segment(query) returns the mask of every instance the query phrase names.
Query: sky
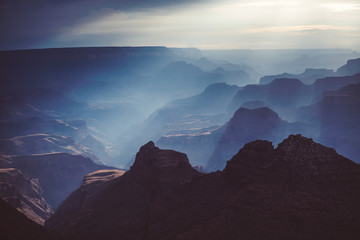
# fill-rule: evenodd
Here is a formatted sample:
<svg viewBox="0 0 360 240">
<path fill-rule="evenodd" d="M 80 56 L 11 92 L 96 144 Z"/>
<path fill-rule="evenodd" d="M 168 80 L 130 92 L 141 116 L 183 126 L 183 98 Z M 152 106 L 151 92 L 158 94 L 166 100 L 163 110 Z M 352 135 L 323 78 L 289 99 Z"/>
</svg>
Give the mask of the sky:
<svg viewBox="0 0 360 240">
<path fill-rule="evenodd" d="M 345 48 L 360 50 L 360 0 L 297 0 L 277 1 L 255 0 L 226 0 L 220 1 L 208 0 L 58 0 L 0 0 L 0 50 L 12 49 L 91 46 L 157 46 L 180 47 L 194 47 L 202 49 L 282 49 Z"/>
</svg>

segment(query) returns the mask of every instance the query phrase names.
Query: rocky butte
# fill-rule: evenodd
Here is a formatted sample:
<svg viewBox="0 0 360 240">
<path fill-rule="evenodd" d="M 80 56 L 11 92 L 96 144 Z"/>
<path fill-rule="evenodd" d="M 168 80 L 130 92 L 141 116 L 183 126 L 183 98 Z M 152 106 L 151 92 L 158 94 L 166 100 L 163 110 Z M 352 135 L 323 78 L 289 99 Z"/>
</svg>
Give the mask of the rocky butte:
<svg viewBox="0 0 360 240">
<path fill-rule="evenodd" d="M 161 150 L 151 142 L 140 148 L 134 164 L 129 171 L 122 175 L 103 182 L 92 188 L 85 189 L 86 183 L 69 197 L 46 223 L 47 227 L 59 231 L 68 239 L 238 239 L 354 239 L 360 239 L 360 205 L 360 169 L 359 165 L 339 155 L 332 149 L 316 143 L 311 139 L 296 135 L 291 135 L 275 148 L 270 142 L 258 140 L 247 144 L 228 162 L 224 170 L 206 174 L 197 173 L 190 165 L 185 154 L 169 150 Z"/>
</svg>

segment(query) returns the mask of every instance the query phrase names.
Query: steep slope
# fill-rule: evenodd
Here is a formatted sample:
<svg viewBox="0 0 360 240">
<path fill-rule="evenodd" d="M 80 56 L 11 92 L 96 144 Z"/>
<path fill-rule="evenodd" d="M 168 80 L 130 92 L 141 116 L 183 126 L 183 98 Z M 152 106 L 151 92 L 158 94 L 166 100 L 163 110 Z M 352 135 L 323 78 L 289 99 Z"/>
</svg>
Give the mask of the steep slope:
<svg viewBox="0 0 360 240">
<path fill-rule="evenodd" d="M 21 240 L 25 239 L 34 240 L 47 240 L 51 239 L 54 240 L 58 240 L 62 239 L 60 235 L 41 226 L 30 220 L 25 216 L 7 203 L 4 200 L 0 199 L 0 227 L 1 239 L 6 240 Z"/>
<path fill-rule="evenodd" d="M 360 151 L 357 146 L 360 144 L 359 139 L 360 129 L 359 131 L 360 108 L 360 84 L 351 84 L 342 88 L 337 91 L 331 91 L 325 92 L 318 102 L 312 105 L 301 108 L 298 111 L 298 118 L 304 121 L 312 122 L 314 125 L 313 131 L 318 133 L 317 134 L 316 140 L 323 144 L 334 148 L 341 154 L 357 162 L 360 162 Z"/>
<path fill-rule="evenodd" d="M 122 176 L 102 183 L 95 189 L 88 188 L 89 192 L 86 191 L 87 185 L 86 180 L 81 188 L 73 193 L 59 208 L 59 211 L 52 216 L 45 224 L 64 233 L 67 237 L 79 239 L 117 239 L 118 237 L 131 239 L 142 238 L 148 234 L 148 228 L 151 224 L 150 218 L 152 212 L 158 208 L 158 200 L 164 193 L 168 193 L 187 182 L 191 181 L 195 177 L 201 175 L 191 167 L 185 154 L 169 150 L 162 150 L 156 147 L 152 141 L 141 147 L 138 153 L 134 164 L 129 171 Z M 96 225 L 101 222 L 98 228 L 89 228 L 92 223 Z M 82 217 L 88 213 L 87 218 Z M 103 201 L 107 202 L 104 206 Z M 65 223 L 64 218 L 68 220 Z"/>
<path fill-rule="evenodd" d="M 42 142 L 44 149 L 40 150 L 41 146 L 34 145 L 34 141 L 27 141 L 27 147 L 37 153 L 50 153 L 60 150 L 64 152 L 76 152 L 77 155 L 81 152 L 90 157 L 95 161 L 101 160 L 101 162 L 107 161 L 109 162 L 113 161 L 113 157 L 107 150 L 104 145 L 91 134 L 90 135 L 87 123 L 83 120 L 64 121 L 51 118 L 28 117 L 16 120 L 0 121 L 0 138 L 3 144 L 0 148 L 3 154 L 13 154 L 11 152 L 20 150 L 15 143 L 15 147 L 11 142 L 16 142 L 16 139 L 29 140 L 38 140 Z M 45 135 L 52 135 L 51 137 L 56 139 L 55 142 L 50 142 L 45 139 L 49 137 Z M 58 149 L 67 145 L 69 149 Z M 44 140 L 48 142 L 41 141 Z"/>
<path fill-rule="evenodd" d="M 3 157 L 5 161 L 2 161 L 0 167 L 3 168 L 16 168 L 33 179 L 37 179 L 43 193 L 42 195 L 45 200 L 50 204 L 53 209 L 56 209 L 59 205 L 69 194 L 80 186 L 85 175 L 91 172 L 102 169 L 107 169 L 110 167 L 96 164 L 89 159 L 79 155 L 72 155 L 65 153 L 55 153 L 51 154 L 29 155 L 11 156 Z"/>
<path fill-rule="evenodd" d="M 135 163 L 129 172 L 92 190 L 92 198 L 88 197 L 77 206 L 82 190 L 74 192 L 72 198 L 68 198 L 46 225 L 61 232 L 72 239 L 239 239 L 268 239 L 272 240 L 299 239 L 328 239 L 332 240 L 349 239 L 354 240 L 360 237 L 359 223 L 360 209 L 358 202 L 360 198 L 360 166 L 339 155 L 332 149 L 325 147 L 299 135 L 291 135 L 275 149 L 270 142 L 258 140 L 247 144 L 228 162 L 225 171 L 200 175 L 194 178 L 182 154 L 155 149 L 151 142 L 140 149 Z M 72 214 L 64 215 L 65 211 Z"/>
<path fill-rule="evenodd" d="M 225 167 L 226 161 L 232 157 L 238 150 L 241 147 L 248 142 L 258 139 L 267 140 L 277 143 L 290 134 L 304 132 L 304 125 L 297 123 L 289 123 L 281 119 L 275 112 L 268 108 L 264 107 L 264 108 L 253 109 L 239 108 L 230 120 L 225 126 L 226 127 L 220 139 L 208 161 L 206 168 L 209 171 L 221 170 Z"/>
<path fill-rule="evenodd" d="M 325 91 L 335 91 L 350 84 L 353 84 L 360 83 L 360 74 L 356 74 L 354 75 L 342 77 L 330 77 L 319 79 L 314 83 L 312 87 L 315 94 L 315 95 L 320 96 Z"/>
<path fill-rule="evenodd" d="M 225 165 L 226 161 L 234 155 L 238 150 L 242 146 L 246 143 L 258 139 L 262 139 L 271 141 L 277 143 L 290 134 L 301 133 L 311 136 L 311 131 L 306 130 L 308 126 L 302 123 L 289 123 L 283 120 L 273 111 L 266 107 L 261 107 L 252 109 L 243 108 L 239 108 L 228 122 L 220 127 L 208 128 L 202 129 L 195 133 L 186 133 L 182 134 L 176 133 L 162 136 L 157 143 L 161 147 L 167 149 L 172 149 L 186 153 L 193 165 L 197 165 L 204 166 L 207 171 L 221 170 Z"/>
<path fill-rule="evenodd" d="M 191 134 L 200 129 L 222 125 L 231 117 L 224 113 L 233 96 L 235 95 L 239 87 L 232 85 L 232 86 L 222 83 L 216 83 L 208 86 L 203 92 L 192 97 L 177 100 L 169 102 L 163 107 L 159 109 L 152 114 L 141 124 L 134 126 L 128 130 L 124 137 L 122 136 L 119 140 L 123 145 L 118 147 L 126 154 L 120 157 L 126 159 L 131 159 L 136 153 L 138 149 L 144 142 L 152 140 L 156 141 L 165 135 Z"/>
<path fill-rule="evenodd" d="M 229 85 L 225 83 L 215 83 L 207 86 L 203 92 L 199 94 L 192 97 L 178 100 L 172 101 L 165 106 L 178 109 L 183 109 L 186 111 L 185 114 L 210 114 L 214 115 L 216 114 L 223 113 L 225 109 L 233 97 L 240 88 L 235 85 Z"/>
<path fill-rule="evenodd" d="M 352 59 L 348 60 L 346 64 L 337 69 L 336 74 L 342 76 L 351 76 L 360 73 L 360 58 L 356 58 L 358 59 Z"/>
<path fill-rule="evenodd" d="M 21 171 L 14 168 L 0 168 L 0 197 L 13 207 L 24 214 L 30 219 L 38 224 L 43 225 L 45 221 L 50 215 L 52 212 L 52 208 L 45 200 L 42 196 L 42 191 L 37 180 L 24 175 Z"/>
</svg>

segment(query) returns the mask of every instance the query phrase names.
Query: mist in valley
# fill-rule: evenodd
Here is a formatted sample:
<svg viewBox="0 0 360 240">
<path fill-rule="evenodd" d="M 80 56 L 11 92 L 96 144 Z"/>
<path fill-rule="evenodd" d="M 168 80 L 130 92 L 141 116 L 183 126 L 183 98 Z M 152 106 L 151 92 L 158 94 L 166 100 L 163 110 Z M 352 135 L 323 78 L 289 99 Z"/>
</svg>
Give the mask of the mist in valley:
<svg viewBox="0 0 360 240">
<path fill-rule="evenodd" d="M 356 150 L 341 146 L 338 139 L 352 135 L 348 124 L 341 126 L 337 124 L 336 131 L 330 130 L 323 115 L 336 114 L 337 109 L 325 106 L 329 99 L 343 94 L 335 92 L 350 84 L 359 83 L 359 60 L 346 61 L 360 56 L 356 51 L 343 49 L 313 50 L 244 50 L 224 51 L 154 47 L 108 47 L 104 48 L 81 48 L 5 51 L 1 52 L 1 74 L 6 83 L 1 90 L 2 97 L 1 126 L 2 139 L 12 142 L 12 138 L 32 134 L 54 134 L 60 137 L 68 137 L 86 150 L 75 153 L 84 154 L 99 162 L 121 168 L 129 168 L 139 147 L 151 140 L 158 143 L 160 147 L 178 150 L 188 154 L 191 164 L 206 167 L 217 154 L 217 150 L 229 136 L 226 130 L 237 117 L 234 113 L 240 108 L 251 109 L 245 116 L 238 116 L 245 128 L 230 132 L 239 136 L 232 140 L 234 150 L 228 151 L 223 161 L 234 155 L 239 148 L 250 140 L 263 139 L 278 142 L 290 133 L 300 133 L 339 149 L 341 153 L 359 162 Z M 252 109 L 265 108 L 273 111 L 282 127 L 274 126 L 262 116 L 252 116 Z M 340 121 L 349 121 L 357 125 L 356 115 L 358 102 L 356 93 L 351 93 L 351 116 L 343 120 L 347 115 L 339 114 Z M 3 154 L 12 154 L 3 144 Z M 60 151 L 46 147 L 43 151 Z M 270 128 L 257 133 L 257 128 Z M 14 154 L 18 154 L 16 148 L 12 148 Z M 248 127 L 248 121 L 252 123 L 252 127 Z M 213 170 L 222 168 L 208 167 Z"/>
</svg>

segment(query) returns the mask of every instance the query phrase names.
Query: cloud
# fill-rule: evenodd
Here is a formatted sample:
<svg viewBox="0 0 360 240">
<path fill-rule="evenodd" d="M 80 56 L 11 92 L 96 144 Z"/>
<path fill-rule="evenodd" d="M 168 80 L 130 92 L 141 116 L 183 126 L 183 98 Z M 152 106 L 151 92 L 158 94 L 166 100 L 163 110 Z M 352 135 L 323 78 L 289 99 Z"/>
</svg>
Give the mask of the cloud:
<svg viewBox="0 0 360 240">
<path fill-rule="evenodd" d="M 326 47 L 360 48 L 359 43 L 359 34 L 360 10 L 355 0 L 343 3 L 338 0 L 305 0 L 271 1 L 227 0 L 222 1 L 204 0 L 193 1 L 187 0 L 180 1 L 148 0 L 135 1 L 123 0 L 119 2 L 111 0 L 97 1 L 93 0 L 83 1 L 50 1 L 43 5 L 32 5 L 21 10 L 22 4 L 8 12 L 13 12 L 16 8 L 17 16 L 12 18 L 13 27 L 7 27 L 0 23 L 0 28 L 2 32 L 10 33 L 6 37 L 0 40 L 0 47 L 4 48 L 7 43 L 14 43 L 18 39 L 19 46 L 40 47 L 122 45 L 162 45 L 178 47 L 217 48 L 260 48 L 291 47 L 295 46 L 303 48 L 321 47 L 320 41 L 326 42 Z M 329 41 L 325 38 L 336 39 L 336 41 Z M 32 0 L 39 3 L 45 0 Z M 0 4 L 0 12 L 3 11 Z M 9 6 L 4 5 L 8 10 Z"/>
<path fill-rule="evenodd" d="M 339 2 L 335 3 L 330 3 L 322 4 L 321 6 L 324 8 L 333 12 L 349 12 L 360 11 L 360 3 L 342 2 Z"/>
<path fill-rule="evenodd" d="M 2 0 L 0 3 L 0 31 L 1 35 L 0 42 L 0 49 L 8 49 L 29 48 L 39 46 L 61 32 L 64 28 L 68 28 L 76 24 L 80 24 L 87 20 L 101 18 L 101 14 L 105 15 L 109 14 L 108 10 L 128 12 L 145 11 L 151 9 L 177 7 L 188 3 L 201 2 L 206 0 L 174 0 L 170 1 L 166 0 L 89 0 L 85 1 L 81 0 L 57 0 L 53 1 L 47 0 Z"/>
</svg>

